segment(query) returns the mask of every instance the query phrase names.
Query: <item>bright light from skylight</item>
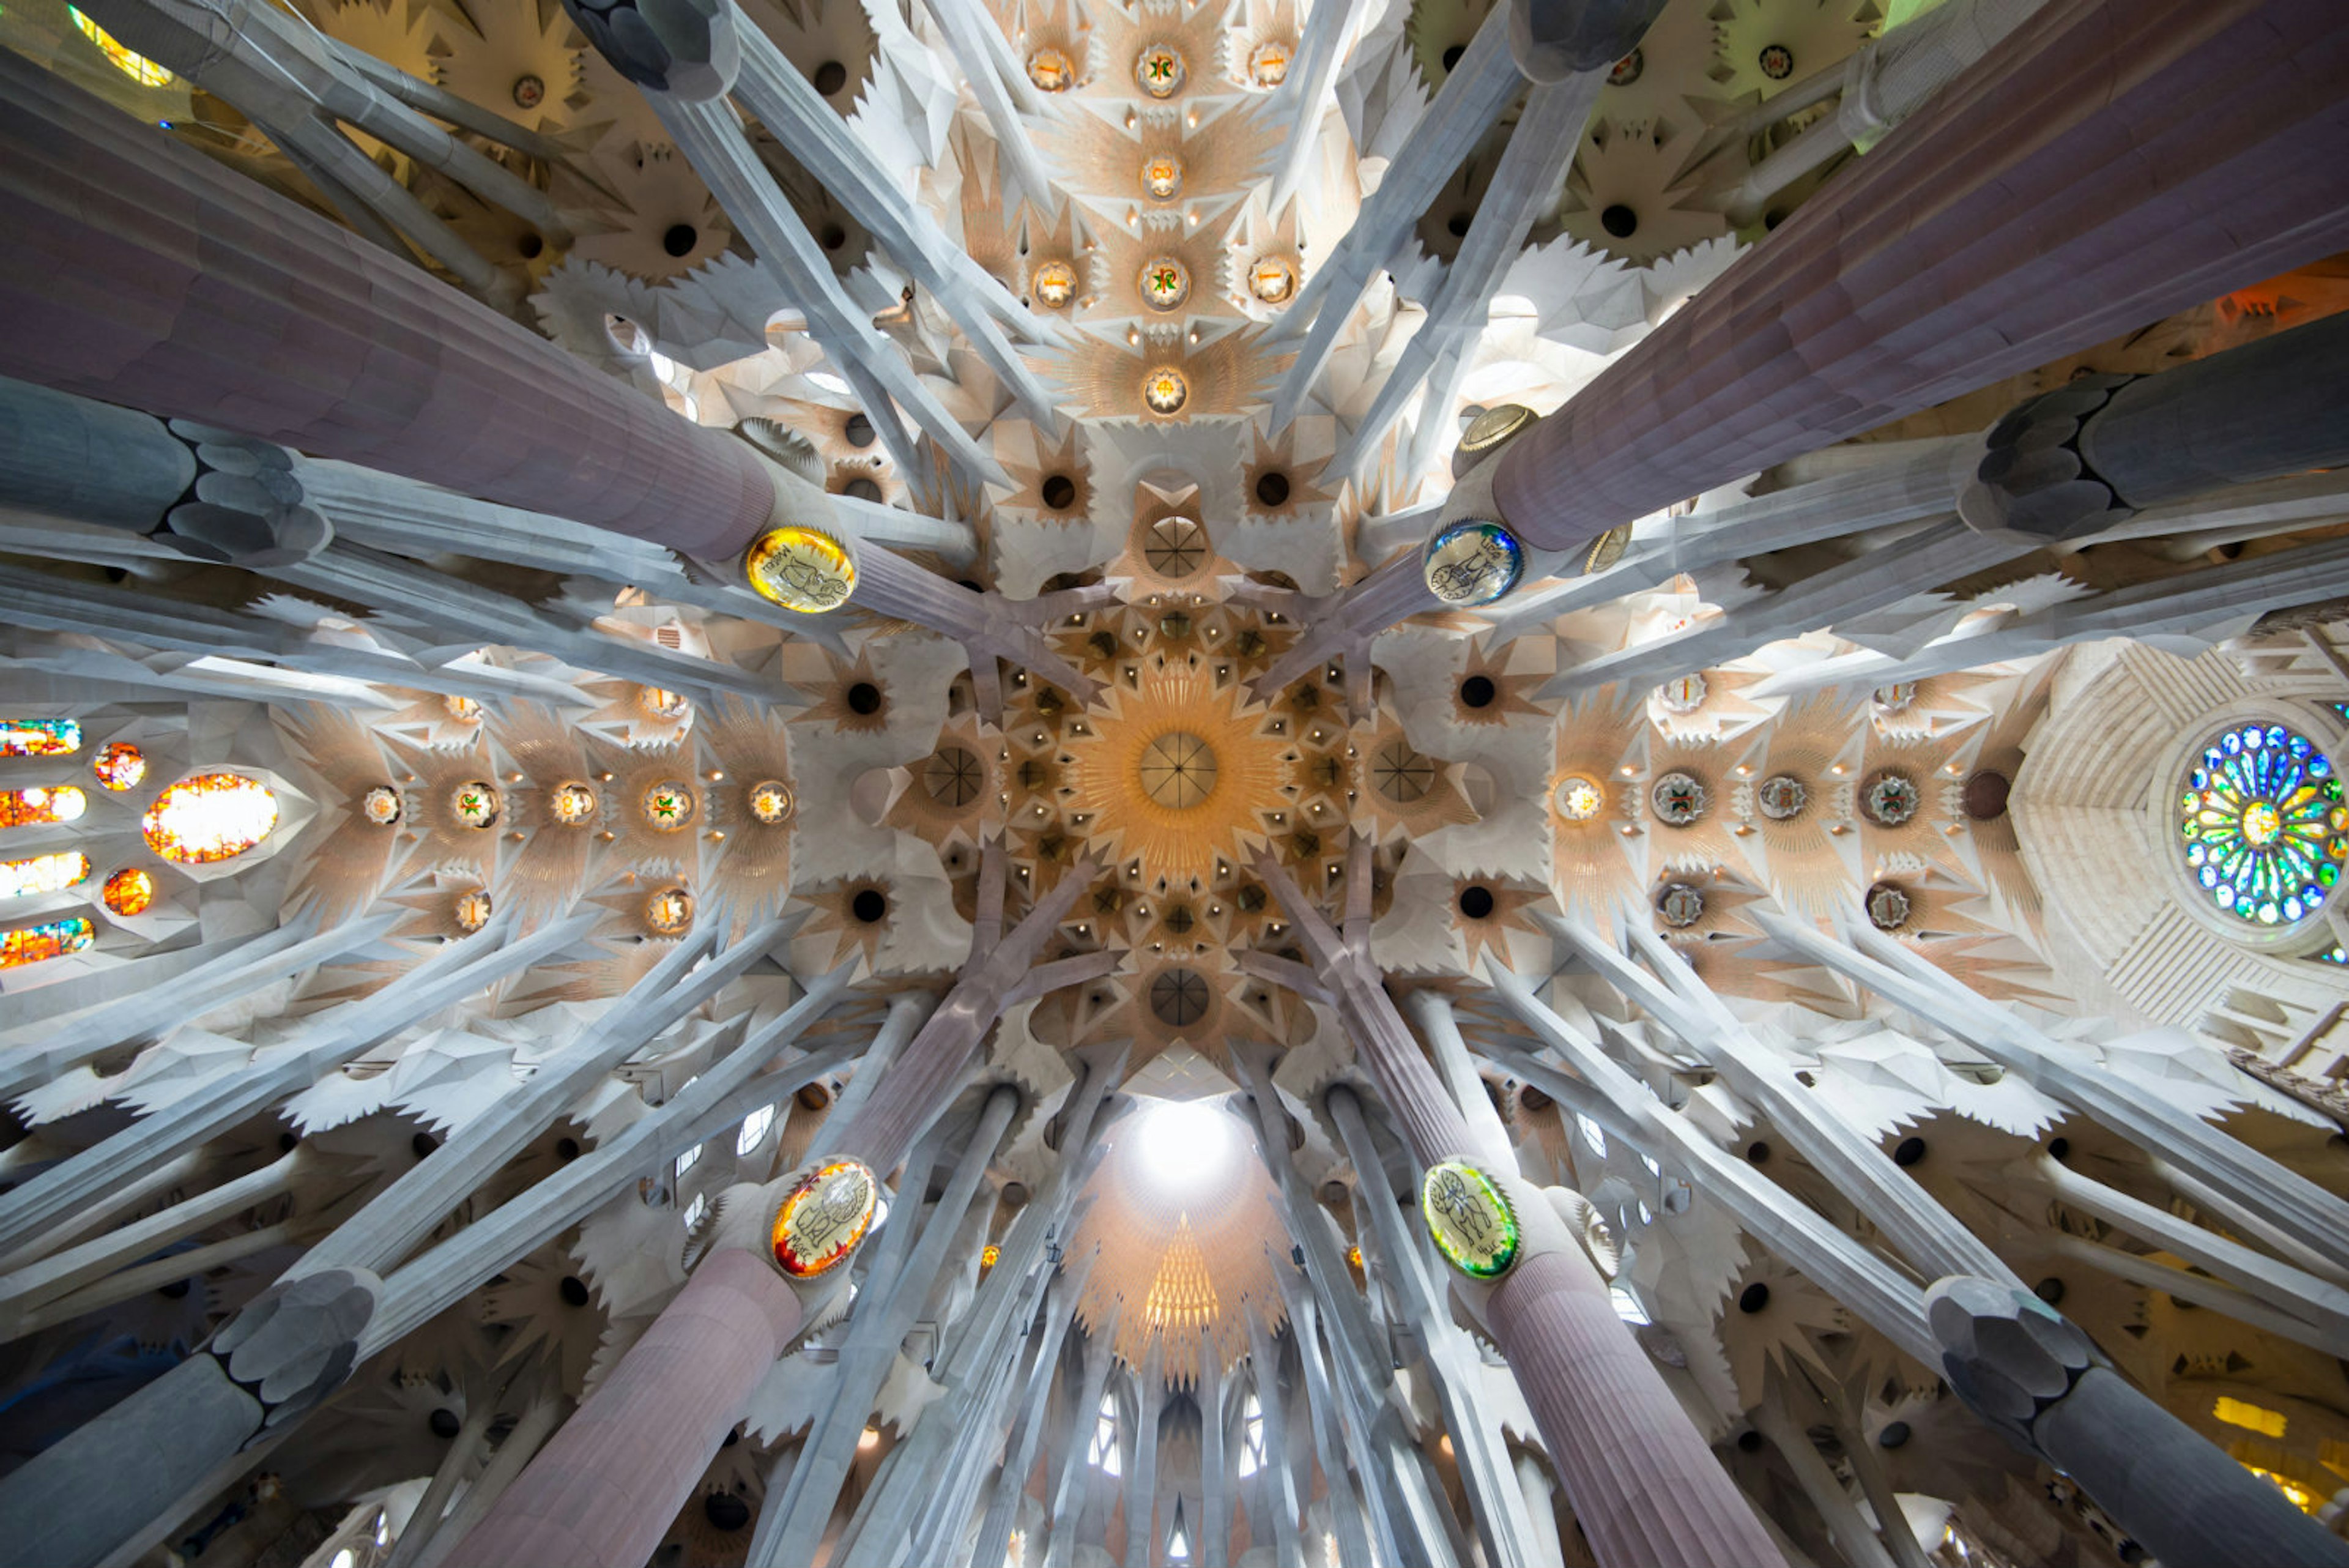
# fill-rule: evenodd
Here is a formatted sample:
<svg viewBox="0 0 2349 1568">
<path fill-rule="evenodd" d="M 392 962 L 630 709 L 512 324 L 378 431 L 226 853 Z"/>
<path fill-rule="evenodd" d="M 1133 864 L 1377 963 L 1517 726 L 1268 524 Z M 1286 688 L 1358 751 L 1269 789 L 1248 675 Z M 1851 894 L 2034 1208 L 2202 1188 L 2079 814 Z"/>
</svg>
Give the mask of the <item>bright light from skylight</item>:
<svg viewBox="0 0 2349 1568">
<path fill-rule="evenodd" d="M 1226 1173 L 1229 1161 L 1237 1157 L 1237 1126 L 1213 1101 L 1161 1101 L 1138 1112 L 1130 1133 L 1140 1170 L 1161 1192 L 1178 1197 L 1213 1182 Z"/>
</svg>

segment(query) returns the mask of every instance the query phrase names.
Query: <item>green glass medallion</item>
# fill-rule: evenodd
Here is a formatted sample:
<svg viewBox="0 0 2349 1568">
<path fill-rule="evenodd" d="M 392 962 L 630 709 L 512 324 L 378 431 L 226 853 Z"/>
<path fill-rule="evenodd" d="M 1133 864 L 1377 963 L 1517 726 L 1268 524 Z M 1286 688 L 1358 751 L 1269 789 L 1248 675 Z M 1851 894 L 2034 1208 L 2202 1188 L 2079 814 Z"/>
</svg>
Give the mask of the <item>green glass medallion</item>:
<svg viewBox="0 0 2349 1568">
<path fill-rule="evenodd" d="M 1506 1272 L 1516 1261 L 1520 1244 L 1520 1228 L 1507 1198 L 1487 1176 L 1467 1162 L 1453 1158 L 1429 1168 L 1423 1179 L 1422 1213 L 1439 1251 L 1462 1272 L 1479 1281 L 1495 1279 Z"/>
</svg>

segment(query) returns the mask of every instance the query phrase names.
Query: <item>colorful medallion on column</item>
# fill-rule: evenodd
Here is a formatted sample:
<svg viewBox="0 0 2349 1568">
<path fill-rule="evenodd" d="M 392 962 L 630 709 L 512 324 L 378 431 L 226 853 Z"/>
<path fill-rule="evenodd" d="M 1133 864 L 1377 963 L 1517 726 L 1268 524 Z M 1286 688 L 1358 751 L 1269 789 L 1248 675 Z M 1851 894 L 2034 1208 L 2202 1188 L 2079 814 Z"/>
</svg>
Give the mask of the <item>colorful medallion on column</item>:
<svg viewBox="0 0 2349 1568">
<path fill-rule="evenodd" d="M 788 608 L 812 615 L 838 607 L 853 595 L 857 575 L 854 558 L 838 541 L 816 529 L 788 524 L 767 532 L 752 544 L 745 558 L 745 572 L 750 585 L 760 595 Z"/>
<path fill-rule="evenodd" d="M 802 1179 L 783 1199 L 772 1225 L 771 1242 L 775 1262 L 788 1276 L 805 1279 L 821 1276 L 845 1260 L 870 1228 L 878 1206 L 878 1184 L 868 1168 L 853 1158 L 827 1162 Z"/>
<path fill-rule="evenodd" d="M 1519 1223 L 1506 1197 L 1483 1171 L 1464 1161 L 1452 1158 L 1430 1167 L 1423 1179 L 1422 1211 L 1430 1234 L 1448 1261 L 1464 1274 L 1477 1280 L 1493 1280 L 1506 1273 L 1516 1262 L 1520 1243 Z"/>
</svg>

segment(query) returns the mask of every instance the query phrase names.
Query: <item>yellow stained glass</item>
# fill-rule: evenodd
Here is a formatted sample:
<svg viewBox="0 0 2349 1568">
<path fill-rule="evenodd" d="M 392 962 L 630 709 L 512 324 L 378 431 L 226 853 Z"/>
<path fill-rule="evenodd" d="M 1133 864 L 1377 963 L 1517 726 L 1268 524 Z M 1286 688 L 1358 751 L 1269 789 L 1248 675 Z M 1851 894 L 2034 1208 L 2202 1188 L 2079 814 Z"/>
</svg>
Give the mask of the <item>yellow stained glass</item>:
<svg viewBox="0 0 2349 1568">
<path fill-rule="evenodd" d="M 0 827 L 74 822 L 82 816 L 87 807 L 87 796 L 78 786 L 30 786 L 0 792 Z"/>
<path fill-rule="evenodd" d="M 116 67 L 144 87 L 167 87 L 175 80 L 174 74 L 167 68 L 130 50 L 119 43 L 77 7 L 68 6 L 69 13 L 78 28 L 93 43 Z"/>
<path fill-rule="evenodd" d="M 90 863 L 86 856 L 78 852 L 59 852 L 0 862 L 0 898 L 19 898 L 48 894 L 79 883 L 90 874 Z"/>
</svg>

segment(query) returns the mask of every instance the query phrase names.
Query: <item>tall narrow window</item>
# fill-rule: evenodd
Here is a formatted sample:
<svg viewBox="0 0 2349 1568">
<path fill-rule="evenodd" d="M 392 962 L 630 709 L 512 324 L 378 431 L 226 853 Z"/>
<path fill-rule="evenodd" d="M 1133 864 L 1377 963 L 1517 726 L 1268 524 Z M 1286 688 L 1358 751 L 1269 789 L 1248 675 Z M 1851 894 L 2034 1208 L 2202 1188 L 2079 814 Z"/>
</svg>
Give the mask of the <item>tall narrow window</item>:
<svg viewBox="0 0 2349 1568">
<path fill-rule="evenodd" d="M 1191 1559 L 1191 1545 L 1183 1515 L 1182 1501 L 1178 1499 L 1175 1505 L 1174 1514 L 1165 1554 L 1168 1563 L 1188 1563 Z"/>
<path fill-rule="evenodd" d="M 1240 1479 L 1251 1477 L 1262 1468 L 1264 1463 L 1263 1422 L 1262 1409 L 1257 1395 L 1251 1394 L 1245 1398 L 1237 1472 Z"/>
<path fill-rule="evenodd" d="M 772 1127 L 776 1114 L 776 1106 L 771 1105 L 755 1109 L 743 1122 L 736 1141 L 737 1157 L 747 1157 L 756 1148 Z"/>
<path fill-rule="evenodd" d="M 1089 1449 L 1087 1463 L 1101 1469 L 1105 1474 L 1114 1477 L 1122 1474 L 1122 1465 L 1118 1452 L 1116 1407 L 1114 1395 L 1104 1393 Z"/>
</svg>

